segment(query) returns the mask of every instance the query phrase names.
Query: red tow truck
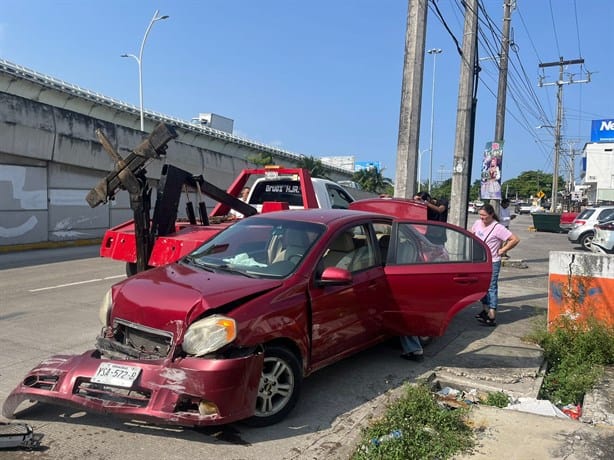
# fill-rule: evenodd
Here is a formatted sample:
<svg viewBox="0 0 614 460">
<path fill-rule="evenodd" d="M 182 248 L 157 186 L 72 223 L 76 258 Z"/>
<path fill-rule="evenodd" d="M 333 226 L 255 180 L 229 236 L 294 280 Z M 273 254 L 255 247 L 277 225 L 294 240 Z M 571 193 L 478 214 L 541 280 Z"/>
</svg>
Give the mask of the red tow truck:
<svg viewBox="0 0 614 460">
<path fill-rule="evenodd" d="M 117 153 L 101 131 L 97 131 L 97 135 L 105 149 L 115 162 L 115 168 L 90 191 L 86 199 L 91 208 L 111 200 L 119 190 L 127 190 L 130 194 L 130 202 L 134 218 L 106 231 L 102 240 L 100 256 L 126 262 L 126 273 L 130 276 L 151 267 L 162 266 L 178 260 L 236 221 L 230 213 L 231 208 L 246 217 L 261 212 L 294 208 L 297 203 L 303 208 L 318 208 L 324 202 L 330 203 L 330 195 L 342 198 L 342 207 L 348 207 L 353 198 L 339 186 L 331 182 L 312 178 L 306 169 L 275 166 L 243 170 L 226 191 L 206 181 L 202 175 L 195 175 L 166 163 L 162 170 L 152 218 L 150 206 L 152 191 L 145 176 L 147 162 L 165 155 L 168 142 L 178 136 L 171 125 L 159 124 L 145 140 L 125 160 Z M 247 199 L 253 206 L 237 198 L 244 187 L 255 182 L 271 180 L 266 196 L 268 200 L 280 196 L 279 201 L 260 202 Z M 184 192 L 196 195 L 198 200 L 198 220 L 191 200 L 186 203 L 187 220 L 178 220 L 178 211 L 181 197 Z M 217 201 L 217 205 L 208 213 L 203 199 L 205 195 Z M 313 183 L 318 180 L 329 183 L 326 187 L 318 182 L 318 189 L 323 196 L 318 197 Z"/>
</svg>

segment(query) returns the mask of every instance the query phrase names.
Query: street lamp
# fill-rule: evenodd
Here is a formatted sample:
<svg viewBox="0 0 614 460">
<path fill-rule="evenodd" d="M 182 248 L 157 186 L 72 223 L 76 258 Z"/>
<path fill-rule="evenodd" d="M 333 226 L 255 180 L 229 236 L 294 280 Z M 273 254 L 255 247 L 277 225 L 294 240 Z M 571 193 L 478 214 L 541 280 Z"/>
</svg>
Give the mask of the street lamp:
<svg viewBox="0 0 614 460">
<path fill-rule="evenodd" d="M 426 149 L 418 152 L 418 159 L 417 178 L 417 182 L 419 191 L 421 191 L 421 171 L 422 155 L 430 150 Z"/>
<path fill-rule="evenodd" d="M 436 56 L 442 53 L 442 49 L 437 48 L 433 48 L 426 51 L 433 56 L 432 84 L 431 112 L 430 127 L 429 161 L 429 182 L 428 189 L 429 193 L 431 192 L 432 182 L 433 153 L 433 137 L 434 115 L 435 82 Z"/>
<path fill-rule="evenodd" d="M 121 57 L 130 57 L 136 60 L 138 65 L 139 83 L 139 90 L 140 112 L 140 127 L 141 131 L 144 131 L 143 85 L 142 82 L 142 60 L 144 48 L 148 35 L 152 27 L 155 22 L 169 18 L 168 15 L 159 16 L 159 10 L 156 10 L 145 32 L 140 48 L 139 55 L 137 56 L 133 54 L 122 54 Z"/>
</svg>

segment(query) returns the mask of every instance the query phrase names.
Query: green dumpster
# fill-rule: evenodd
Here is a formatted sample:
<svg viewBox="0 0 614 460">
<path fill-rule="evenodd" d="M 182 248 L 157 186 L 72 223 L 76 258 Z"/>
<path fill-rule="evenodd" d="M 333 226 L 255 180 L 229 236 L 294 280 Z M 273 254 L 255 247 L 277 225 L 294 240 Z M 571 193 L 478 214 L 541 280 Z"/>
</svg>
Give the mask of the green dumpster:
<svg viewBox="0 0 614 460">
<path fill-rule="evenodd" d="M 536 212 L 531 214 L 533 219 L 533 224 L 536 231 L 560 233 L 562 232 L 560 225 L 561 213 Z"/>
</svg>

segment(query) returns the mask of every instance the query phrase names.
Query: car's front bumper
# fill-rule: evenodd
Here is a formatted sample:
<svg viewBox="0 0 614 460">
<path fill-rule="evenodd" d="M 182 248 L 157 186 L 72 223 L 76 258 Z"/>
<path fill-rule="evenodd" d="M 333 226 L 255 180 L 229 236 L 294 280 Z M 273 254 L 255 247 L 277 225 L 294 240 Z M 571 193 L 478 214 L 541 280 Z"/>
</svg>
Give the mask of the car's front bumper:
<svg viewBox="0 0 614 460">
<path fill-rule="evenodd" d="M 94 349 L 81 355 L 56 355 L 44 361 L 29 372 L 3 403 L 2 413 L 6 417 L 12 417 L 22 401 L 31 400 L 67 406 L 149 422 L 189 426 L 199 426 L 223 424 L 250 417 L 254 413 L 264 354 L 257 352 L 243 357 L 228 359 L 183 358 L 174 360 L 144 361 L 101 360 Z M 139 367 L 140 373 L 130 389 L 93 383 L 91 379 L 102 362 Z"/>
</svg>

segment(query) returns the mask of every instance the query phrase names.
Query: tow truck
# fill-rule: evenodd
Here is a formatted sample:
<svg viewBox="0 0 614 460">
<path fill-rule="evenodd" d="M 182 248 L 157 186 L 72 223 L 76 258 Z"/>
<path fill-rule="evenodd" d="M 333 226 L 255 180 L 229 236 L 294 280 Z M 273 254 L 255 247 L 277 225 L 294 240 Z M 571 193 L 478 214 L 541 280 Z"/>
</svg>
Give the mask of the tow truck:
<svg viewBox="0 0 614 460">
<path fill-rule="evenodd" d="M 236 222 L 237 218 L 230 213 L 231 208 L 246 217 L 259 213 L 299 207 L 303 208 L 336 207 L 329 195 L 342 196 L 342 206 L 348 207 L 353 198 L 338 185 L 331 194 L 332 181 L 328 187 L 318 183 L 319 198 L 314 187 L 314 181 L 307 170 L 302 168 L 289 168 L 275 165 L 261 168 L 244 169 L 226 191 L 203 179 L 203 175 L 196 175 L 169 164 L 163 166 L 157 192 L 155 207 L 151 218 L 151 200 L 152 190 L 146 178 L 146 165 L 153 160 L 164 158 L 168 143 L 178 135 L 171 125 L 160 123 L 143 142 L 124 159 L 117 152 L 101 130 L 97 130 L 96 134 L 105 150 L 115 162 L 115 168 L 88 193 L 86 200 L 91 207 L 95 207 L 114 198 L 119 190 L 129 191 L 133 219 L 111 228 L 104 233 L 100 250 L 100 256 L 126 262 L 126 275 L 131 276 L 152 267 L 163 266 L 178 260 L 192 251 L 214 235 Z M 255 185 L 266 179 L 277 185 L 269 187 L 264 202 L 254 195 L 254 186 L 247 203 L 237 198 L 243 188 L 255 179 Z M 183 192 L 197 196 L 198 220 L 192 201 L 188 200 L 186 204 L 187 219 L 178 219 L 178 210 Z M 204 195 L 218 201 L 211 213 L 207 212 Z M 279 201 L 275 201 L 275 191 L 279 191 Z"/>
</svg>

